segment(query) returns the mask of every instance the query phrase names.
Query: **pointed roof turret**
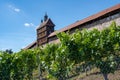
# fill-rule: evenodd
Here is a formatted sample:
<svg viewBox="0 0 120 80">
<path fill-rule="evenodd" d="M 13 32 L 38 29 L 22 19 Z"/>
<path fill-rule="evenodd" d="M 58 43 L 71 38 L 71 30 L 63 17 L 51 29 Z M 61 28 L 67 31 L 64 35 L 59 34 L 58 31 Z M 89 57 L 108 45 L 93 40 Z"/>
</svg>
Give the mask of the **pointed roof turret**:
<svg viewBox="0 0 120 80">
<path fill-rule="evenodd" d="M 49 19 L 47 13 L 45 13 L 44 20 L 45 21 L 41 20 L 41 23 L 37 29 L 40 29 L 41 27 L 48 26 L 53 26 L 54 28 L 55 25 L 50 18 Z"/>
<path fill-rule="evenodd" d="M 48 17 L 47 13 L 45 13 L 44 20 L 45 22 L 48 18 Z"/>
</svg>

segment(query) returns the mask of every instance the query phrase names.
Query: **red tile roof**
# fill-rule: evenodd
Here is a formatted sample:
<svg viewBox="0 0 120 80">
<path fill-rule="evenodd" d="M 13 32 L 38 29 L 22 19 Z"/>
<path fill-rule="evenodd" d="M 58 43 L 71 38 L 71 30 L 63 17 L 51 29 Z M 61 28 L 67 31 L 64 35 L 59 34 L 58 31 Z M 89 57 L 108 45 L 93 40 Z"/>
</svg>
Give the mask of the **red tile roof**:
<svg viewBox="0 0 120 80">
<path fill-rule="evenodd" d="M 63 32 L 71 29 L 83 24 L 96 19 L 101 17 L 111 12 L 118 10 L 120 11 L 120 4 L 118 4 L 110 8 L 104 10 L 98 13 L 88 17 L 82 20 L 76 22 L 70 25 L 68 25 L 68 26 L 61 29 L 57 31 L 58 32 Z M 55 33 L 54 31 L 53 33 L 52 33 L 47 37 L 51 37 L 56 35 L 56 31 Z"/>
</svg>

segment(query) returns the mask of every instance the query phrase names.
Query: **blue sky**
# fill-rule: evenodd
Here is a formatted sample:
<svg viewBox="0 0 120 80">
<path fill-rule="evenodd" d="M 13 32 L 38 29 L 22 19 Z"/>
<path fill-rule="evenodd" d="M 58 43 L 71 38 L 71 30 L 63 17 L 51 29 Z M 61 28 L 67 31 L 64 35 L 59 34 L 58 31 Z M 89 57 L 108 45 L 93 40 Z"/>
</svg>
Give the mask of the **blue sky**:
<svg viewBox="0 0 120 80">
<path fill-rule="evenodd" d="M 36 27 L 40 24 L 41 18 L 42 20 L 45 13 L 46 11 L 48 15 L 56 25 L 55 29 L 57 30 L 75 22 L 78 20 L 84 19 L 85 18 L 100 11 L 120 3 L 120 0 L 0 0 L 0 50 L 11 49 L 14 51 L 18 51 L 26 46 L 36 40 Z"/>
</svg>

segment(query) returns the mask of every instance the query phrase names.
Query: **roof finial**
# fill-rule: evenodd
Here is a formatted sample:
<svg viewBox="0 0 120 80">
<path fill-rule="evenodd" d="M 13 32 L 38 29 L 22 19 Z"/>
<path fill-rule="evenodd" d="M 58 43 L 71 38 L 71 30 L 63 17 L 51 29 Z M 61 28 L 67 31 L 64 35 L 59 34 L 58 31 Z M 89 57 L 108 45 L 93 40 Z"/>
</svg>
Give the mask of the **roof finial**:
<svg viewBox="0 0 120 80">
<path fill-rule="evenodd" d="M 47 12 L 45 12 L 44 20 L 45 22 L 48 18 Z"/>
<path fill-rule="evenodd" d="M 41 18 L 41 23 L 43 23 L 43 20 Z"/>
</svg>

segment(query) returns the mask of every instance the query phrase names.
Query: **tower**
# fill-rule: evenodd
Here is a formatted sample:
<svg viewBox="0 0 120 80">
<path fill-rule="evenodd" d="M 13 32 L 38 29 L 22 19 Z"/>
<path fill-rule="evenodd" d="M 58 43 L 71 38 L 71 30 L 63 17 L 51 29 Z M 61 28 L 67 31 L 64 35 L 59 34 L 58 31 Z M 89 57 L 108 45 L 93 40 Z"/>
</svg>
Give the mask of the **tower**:
<svg viewBox="0 0 120 80">
<path fill-rule="evenodd" d="M 44 20 L 41 20 L 41 23 L 37 29 L 37 45 L 40 46 L 45 44 L 48 43 L 48 39 L 49 33 L 50 35 L 53 31 L 54 33 L 54 26 L 55 26 L 51 19 L 47 17 L 49 16 L 46 14 L 45 13 Z"/>
</svg>

